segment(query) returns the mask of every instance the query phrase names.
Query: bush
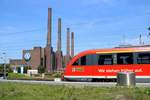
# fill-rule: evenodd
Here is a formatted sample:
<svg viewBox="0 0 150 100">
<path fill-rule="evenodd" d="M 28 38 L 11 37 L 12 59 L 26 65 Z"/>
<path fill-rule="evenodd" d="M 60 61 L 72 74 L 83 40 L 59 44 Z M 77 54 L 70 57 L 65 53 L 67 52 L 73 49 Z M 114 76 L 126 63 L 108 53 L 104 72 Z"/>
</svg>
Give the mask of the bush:
<svg viewBox="0 0 150 100">
<path fill-rule="evenodd" d="M 45 67 L 40 65 L 39 67 L 38 65 L 38 72 L 40 73 L 44 73 L 45 71 Z"/>
<path fill-rule="evenodd" d="M 28 77 L 24 75 L 26 74 L 13 73 L 9 73 L 7 78 L 10 79 L 19 79 L 28 78 Z"/>
<path fill-rule="evenodd" d="M 60 72 L 56 72 L 53 74 L 51 75 L 56 78 L 60 78 L 62 75 L 62 73 Z"/>
<path fill-rule="evenodd" d="M 150 89 L 145 89 L 144 92 L 145 94 L 150 95 Z"/>
</svg>

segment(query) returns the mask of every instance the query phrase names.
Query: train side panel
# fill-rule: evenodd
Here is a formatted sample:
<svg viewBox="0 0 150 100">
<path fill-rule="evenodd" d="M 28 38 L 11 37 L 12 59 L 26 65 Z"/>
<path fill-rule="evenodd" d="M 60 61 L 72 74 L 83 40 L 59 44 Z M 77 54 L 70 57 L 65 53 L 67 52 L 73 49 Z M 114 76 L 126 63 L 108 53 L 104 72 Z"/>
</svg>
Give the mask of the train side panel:
<svg viewBox="0 0 150 100">
<path fill-rule="evenodd" d="M 70 78 L 116 78 L 118 72 L 135 72 L 136 76 L 136 78 L 150 78 L 150 64 L 133 64 L 131 65 L 111 65 L 95 66 L 71 66 L 67 67 L 65 73 L 65 77 Z"/>
</svg>

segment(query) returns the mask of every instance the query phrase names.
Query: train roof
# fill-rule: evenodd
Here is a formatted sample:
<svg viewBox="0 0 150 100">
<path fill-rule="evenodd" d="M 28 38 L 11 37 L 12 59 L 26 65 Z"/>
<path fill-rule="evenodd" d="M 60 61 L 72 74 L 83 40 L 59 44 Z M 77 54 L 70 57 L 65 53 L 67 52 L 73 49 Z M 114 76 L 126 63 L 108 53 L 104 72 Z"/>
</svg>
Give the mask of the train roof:
<svg viewBox="0 0 150 100">
<path fill-rule="evenodd" d="M 123 53 L 136 52 L 143 52 L 150 51 L 150 45 L 145 45 L 147 46 L 139 46 L 125 47 L 118 47 L 112 48 L 98 49 L 87 50 L 80 53 L 78 54 L 96 54 L 94 53 L 99 54 L 113 53 Z"/>
<path fill-rule="evenodd" d="M 150 45 L 146 46 L 139 46 L 125 47 L 118 47 L 112 48 L 98 49 L 88 50 L 81 52 L 75 56 L 73 58 L 71 62 L 69 63 L 71 64 L 75 61 L 77 61 L 75 60 L 85 55 L 92 54 L 106 54 L 119 53 L 123 53 L 138 52 L 145 52 L 150 51 Z"/>
</svg>

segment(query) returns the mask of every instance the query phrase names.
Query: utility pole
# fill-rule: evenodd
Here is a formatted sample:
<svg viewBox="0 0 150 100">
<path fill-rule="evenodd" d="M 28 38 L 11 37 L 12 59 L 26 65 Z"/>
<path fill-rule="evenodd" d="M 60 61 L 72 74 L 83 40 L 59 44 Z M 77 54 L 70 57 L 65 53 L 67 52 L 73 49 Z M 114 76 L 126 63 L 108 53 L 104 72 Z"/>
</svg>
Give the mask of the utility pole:
<svg viewBox="0 0 150 100">
<path fill-rule="evenodd" d="M 6 53 L 4 52 L 2 53 L 4 57 L 3 56 L 4 64 L 4 79 L 6 79 Z"/>
</svg>

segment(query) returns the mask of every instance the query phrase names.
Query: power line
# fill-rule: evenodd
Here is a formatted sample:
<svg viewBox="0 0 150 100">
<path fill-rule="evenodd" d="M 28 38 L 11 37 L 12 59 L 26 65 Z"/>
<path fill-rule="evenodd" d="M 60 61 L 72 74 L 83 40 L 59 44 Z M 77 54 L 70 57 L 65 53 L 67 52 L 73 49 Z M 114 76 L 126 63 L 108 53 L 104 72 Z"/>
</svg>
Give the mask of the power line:
<svg viewBox="0 0 150 100">
<path fill-rule="evenodd" d="M 34 30 L 24 30 L 24 31 L 19 31 L 19 32 L 9 32 L 9 33 L 5 33 L 4 31 L 3 34 L 6 34 L 6 35 L 9 34 L 9 35 L 13 35 L 13 34 L 20 34 L 20 33 L 31 33 L 31 32 L 41 31 L 42 29 L 34 29 Z M 2 33 L 2 32 L 1 33 Z"/>
<path fill-rule="evenodd" d="M 99 23 L 103 22 L 103 20 L 100 20 L 100 21 L 94 21 L 94 22 L 80 22 L 80 23 L 73 23 L 73 24 L 64 25 L 65 27 L 70 27 L 70 26 L 78 26 L 81 27 L 81 25 L 91 25 L 92 24 L 92 25 L 98 25 Z M 20 31 L 20 32 L 9 32 L 9 33 L 5 33 L 5 32 L 3 32 L 5 34 L 13 35 L 13 34 L 19 34 L 19 33 L 31 33 L 31 32 L 44 31 L 45 30 L 46 31 L 46 28 L 34 29 L 33 30 L 24 30 L 24 31 Z M 142 27 L 141 29 L 143 29 Z M 135 28 L 135 25 L 134 25 Z M 138 25 L 141 26 L 141 25 Z M 142 26 L 143 27 L 143 26 Z M 138 28 L 139 29 L 139 28 Z M 132 29 L 131 29 L 132 30 Z M 1 33 L 2 33 L 2 32 Z"/>
</svg>

